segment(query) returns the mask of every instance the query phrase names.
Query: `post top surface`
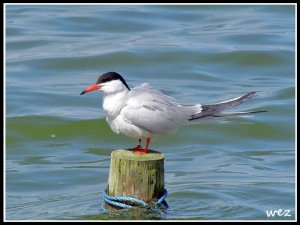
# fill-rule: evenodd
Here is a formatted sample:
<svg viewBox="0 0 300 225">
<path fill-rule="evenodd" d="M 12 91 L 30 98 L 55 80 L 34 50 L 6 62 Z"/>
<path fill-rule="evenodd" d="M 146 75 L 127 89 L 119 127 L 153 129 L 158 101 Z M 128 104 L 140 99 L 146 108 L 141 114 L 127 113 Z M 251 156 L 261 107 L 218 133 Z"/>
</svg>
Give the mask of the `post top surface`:
<svg viewBox="0 0 300 225">
<path fill-rule="evenodd" d="M 139 154 L 131 150 L 119 149 L 120 150 L 115 150 L 111 153 L 111 157 L 114 158 L 118 158 L 130 160 L 141 161 L 160 160 L 164 159 L 164 154 L 160 152 L 153 150 L 147 150 L 149 151 L 145 154 Z"/>
</svg>

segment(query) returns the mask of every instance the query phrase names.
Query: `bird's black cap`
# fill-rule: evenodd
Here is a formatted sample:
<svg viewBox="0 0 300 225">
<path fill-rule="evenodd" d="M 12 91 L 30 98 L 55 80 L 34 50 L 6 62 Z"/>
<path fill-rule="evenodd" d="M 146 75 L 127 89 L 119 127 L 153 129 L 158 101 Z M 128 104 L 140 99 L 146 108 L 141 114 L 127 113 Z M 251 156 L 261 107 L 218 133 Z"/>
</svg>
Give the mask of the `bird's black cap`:
<svg viewBox="0 0 300 225">
<path fill-rule="evenodd" d="M 96 84 L 99 84 L 107 82 L 114 80 L 119 80 L 125 85 L 128 90 L 130 90 L 130 89 L 123 77 L 119 74 L 115 72 L 108 72 L 102 75 L 97 79 Z"/>
</svg>

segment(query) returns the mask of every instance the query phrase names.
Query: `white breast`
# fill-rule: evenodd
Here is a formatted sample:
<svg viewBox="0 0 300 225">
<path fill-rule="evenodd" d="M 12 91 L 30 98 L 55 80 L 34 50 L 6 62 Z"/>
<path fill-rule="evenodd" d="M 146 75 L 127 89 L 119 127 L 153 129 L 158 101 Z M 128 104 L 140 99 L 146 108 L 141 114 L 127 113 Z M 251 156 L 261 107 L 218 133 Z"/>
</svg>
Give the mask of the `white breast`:
<svg viewBox="0 0 300 225">
<path fill-rule="evenodd" d="M 128 95 L 127 97 L 128 91 L 123 91 L 125 92 L 121 92 L 112 94 L 104 94 L 103 99 L 103 109 L 105 110 L 107 117 L 106 115 L 106 120 L 107 122 L 115 133 L 121 133 L 125 135 L 137 138 L 149 136 L 151 135 L 146 131 L 124 120 L 123 116 L 120 113 L 123 108 L 125 105 Z"/>
<path fill-rule="evenodd" d="M 120 92 L 120 93 L 104 95 L 103 98 L 103 108 L 105 111 L 108 117 L 112 119 L 119 115 L 119 114 L 121 110 L 124 106 L 126 99 L 126 93 Z"/>
</svg>

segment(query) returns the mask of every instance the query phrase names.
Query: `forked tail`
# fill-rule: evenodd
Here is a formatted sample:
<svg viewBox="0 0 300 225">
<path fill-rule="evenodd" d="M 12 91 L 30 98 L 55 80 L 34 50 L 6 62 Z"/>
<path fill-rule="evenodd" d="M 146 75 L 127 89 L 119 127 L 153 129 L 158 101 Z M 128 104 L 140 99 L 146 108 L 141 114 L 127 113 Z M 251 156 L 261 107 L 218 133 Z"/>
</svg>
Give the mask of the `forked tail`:
<svg viewBox="0 0 300 225">
<path fill-rule="evenodd" d="M 265 111 L 256 111 L 244 112 L 228 113 L 220 114 L 218 113 L 224 110 L 238 105 L 252 98 L 256 92 L 250 92 L 240 97 L 239 97 L 225 101 L 219 103 L 207 105 L 201 105 L 201 112 L 191 115 L 190 121 L 198 119 L 209 116 L 217 117 L 221 116 L 232 115 L 238 115 L 245 114 L 263 112 L 267 112 Z"/>
</svg>

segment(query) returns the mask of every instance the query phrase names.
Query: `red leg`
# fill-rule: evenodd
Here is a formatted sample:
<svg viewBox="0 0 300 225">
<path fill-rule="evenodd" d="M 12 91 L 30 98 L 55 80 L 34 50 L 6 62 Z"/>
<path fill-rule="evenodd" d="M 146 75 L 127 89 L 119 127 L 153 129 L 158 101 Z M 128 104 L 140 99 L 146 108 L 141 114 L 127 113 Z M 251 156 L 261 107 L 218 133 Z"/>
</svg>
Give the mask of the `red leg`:
<svg viewBox="0 0 300 225">
<path fill-rule="evenodd" d="M 150 142 L 150 138 L 147 138 L 146 141 L 146 145 L 145 150 L 147 153 L 148 149 Z"/>
</svg>

